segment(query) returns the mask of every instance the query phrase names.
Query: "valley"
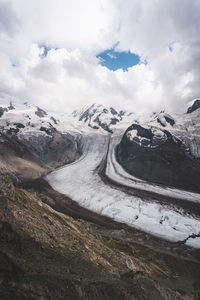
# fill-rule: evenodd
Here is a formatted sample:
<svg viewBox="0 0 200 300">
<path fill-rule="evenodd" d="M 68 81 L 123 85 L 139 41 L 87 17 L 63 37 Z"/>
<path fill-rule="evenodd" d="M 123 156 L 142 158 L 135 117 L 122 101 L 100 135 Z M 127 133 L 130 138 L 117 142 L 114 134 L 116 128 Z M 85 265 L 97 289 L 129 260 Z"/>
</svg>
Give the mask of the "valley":
<svg viewBox="0 0 200 300">
<path fill-rule="evenodd" d="M 13 293 L 21 300 L 33 297 L 40 299 L 49 295 L 55 299 L 63 299 L 64 295 L 73 299 L 81 299 L 85 296 L 89 299 L 110 299 L 110 292 L 114 299 L 128 299 L 133 296 L 137 299 L 195 299 L 199 296 L 200 226 L 200 200 L 198 191 L 165 185 L 147 180 L 127 171 L 120 163 L 117 150 L 131 121 L 138 122 L 145 128 L 157 128 L 162 131 L 163 125 L 156 121 L 136 121 L 132 114 L 109 109 L 112 116 L 108 117 L 108 110 L 99 106 L 96 112 L 95 105 L 84 113 L 85 120 L 80 119 L 78 112 L 73 116 L 53 116 L 42 109 L 26 105 L 18 107 L 14 105 L 2 108 L 0 149 L 1 161 L 1 262 L 2 266 L 1 277 L 1 294 L 4 299 L 9 299 Z M 167 128 L 176 139 L 182 138 L 192 150 L 183 149 L 182 154 L 194 158 L 189 152 L 195 149 L 197 156 L 199 149 L 193 147 L 194 135 L 196 145 L 198 145 L 198 107 L 193 113 L 191 122 L 197 122 L 192 128 L 193 136 L 189 131 L 186 141 L 183 123 L 181 135 L 180 125 L 165 124 Z M 132 134 L 130 143 L 138 145 L 143 149 L 143 138 Z M 160 135 L 153 142 L 153 146 L 164 145 Z M 32 248 L 32 254 L 38 263 L 34 266 L 29 256 L 30 244 Z M 37 265 L 41 265 L 39 278 L 42 286 L 36 278 L 39 270 Z M 63 290 L 63 279 L 70 288 Z M 120 120 L 115 123 L 111 119 L 117 115 Z M 151 285 L 152 298 L 150 298 L 148 285 Z M 53 281 L 56 289 L 51 289 Z M 97 118 L 94 113 L 102 117 Z M 188 116 L 186 121 L 190 122 Z M 12 242 L 15 247 L 11 247 Z"/>
<path fill-rule="evenodd" d="M 200 300 L 200 81 L 200 0 L 149 1 L 129 0 L 72 0 L 0 0 L 0 206 L 0 300 Z"/>
<path fill-rule="evenodd" d="M 99 166 L 106 158 L 107 150 L 109 158 L 112 154 L 112 151 L 108 151 L 110 136 L 94 134 L 86 138 L 83 156 L 77 161 L 71 164 L 61 168 L 51 173 L 46 177 L 51 186 L 59 192 L 65 194 L 76 201 L 82 206 L 97 213 L 110 217 L 117 221 L 125 223 L 136 228 L 165 239 L 176 242 L 185 240 L 188 245 L 192 244 L 195 247 L 200 248 L 200 240 L 198 236 L 200 231 L 200 221 L 198 213 L 191 212 L 197 216 L 189 218 L 188 214 L 184 214 L 183 209 L 176 207 L 176 198 L 186 201 L 192 201 L 197 203 L 196 206 L 198 207 L 200 203 L 198 194 L 183 191 L 174 189 L 166 189 L 164 187 L 153 185 L 140 181 L 135 178 L 137 189 L 143 191 L 143 184 L 147 190 L 152 191 L 158 195 L 174 198 L 173 205 L 168 205 L 167 201 L 162 205 L 157 203 L 154 199 L 154 195 L 150 193 L 145 198 L 144 194 L 140 196 L 139 191 L 137 196 L 132 195 L 119 189 L 120 185 L 128 184 L 126 178 L 122 177 L 122 181 L 118 178 L 118 190 L 112 186 L 106 185 L 101 179 L 98 173 Z M 115 171 L 113 175 L 113 170 L 116 166 L 113 161 L 109 161 L 106 170 L 107 178 L 115 179 Z M 136 187 L 129 177 L 129 187 Z M 195 238 L 189 238 L 190 236 Z"/>
</svg>

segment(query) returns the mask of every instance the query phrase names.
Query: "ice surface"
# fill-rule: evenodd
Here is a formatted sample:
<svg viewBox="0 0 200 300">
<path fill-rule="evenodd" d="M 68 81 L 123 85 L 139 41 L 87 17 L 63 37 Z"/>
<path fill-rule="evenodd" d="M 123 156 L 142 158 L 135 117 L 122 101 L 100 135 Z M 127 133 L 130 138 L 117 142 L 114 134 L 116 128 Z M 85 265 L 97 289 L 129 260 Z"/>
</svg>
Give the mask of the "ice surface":
<svg viewBox="0 0 200 300">
<path fill-rule="evenodd" d="M 190 238 L 186 241 L 186 245 L 187 245 L 194 248 L 200 248 L 200 237 L 195 237 L 197 238 Z"/>
<path fill-rule="evenodd" d="M 53 188 L 69 196 L 83 206 L 103 215 L 111 217 L 117 221 L 123 222 L 134 227 L 171 241 L 187 240 L 186 244 L 190 246 L 200 248 L 200 238 L 187 238 L 193 234 L 198 235 L 200 232 L 200 220 L 185 214 L 180 210 L 176 211 L 166 205 L 161 205 L 156 202 L 129 195 L 120 190 L 105 184 L 98 175 L 97 168 L 106 155 L 109 142 L 109 137 L 103 129 L 98 130 L 97 134 L 91 133 L 95 131 L 82 122 L 78 122 L 75 118 L 60 114 L 55 115 L 49 114 L 41 118 L 35 114 L 37 107 L 29 105 L 14 105 L 15 109 L 4 113 L 0 120 L 0 126 L 6 130 L 10 128 L 16 123 L 22 123 L 26 127 L 19 129 L 18 137 L 30 139 L 33 136 L 46 135 L 45 131 L 40 131 L 40 126 L 49 127 L 50 123 L 61 132 L 69 132 L 85 134 L 85 138 L 84 153 L 79 160 L 71 164 L 56 170 L 47 176 L 47 179 Z M 176 199 L 181 199 L 200 203 L 200 195 L 176 189 L 169 188 L 149 183 L 127 174 L 123 169 L 116 161 L 114 153 L 116 145 L 120 140 L 126 128 L 135 122 L 135 115 L 131 115 L 116 126 L 115 133 L 111 140 L 108 155 L 106 173 L 108 177 L 121 184 L 130 187 L 153 192 L 167 196 Z M 200 109 L 191 115 L 176 116 L 176 122 L 173 127 L 167 123 L 166 128 L 173 134 L 182 139 L 196 157 L 200 157 L 200 127 L 199 123 L 200 113 Z M 146 128 L 150 126 L 161 128 L 155 118 L 147 122 L 141 119 L 139 120 L 139 124 Z M 52 115 L 59 120 L 57 124 L 52 123 L 51 117 Z"/>
<path fill-rule="evenodd" d="M 77 162 L 63 167 L 49 174 L 46 178 L 53 188 L 62 193 L 67 195 L 77 202 L 82 206 L 100 214 L 110 217 L 117 221 L 122 222 L 156 236 L 172 241 L 179 241 L 184 240 L 190 235 L 200 233 L 200 220 L 190 216 L 184 215 L 182 211 L 176 211 L 164 205 L 153 202 L 146 201 L 138 197 L 129 195 L 124 192 L 109 186 L 104 183 L 99 176 L 97 170 L 98 166 L 105 157 L 108 145 L 109 137 L 105 135 L 94 134 L 86 136 L 85 154 Z M 108 162 L 107 174 L 115 171 L 108 171 L 109 168 L 115 168 L 110 160 Z M 189 193 L 188 198 L 195 199 L 193 195 Z M 138 180 L 137 183 L 143 186 L 144 182 Z M 184 192 L 180 191 L 180 197 L 184 197 Z M 178 189 L 175 195 L 179 195 Z M 124 177 L 123 184 L 126 180 Z M 158 188 L 156 186 L 152 188 Z M 170 192 L 173 194 L 173 190 Z"/>
</svg>

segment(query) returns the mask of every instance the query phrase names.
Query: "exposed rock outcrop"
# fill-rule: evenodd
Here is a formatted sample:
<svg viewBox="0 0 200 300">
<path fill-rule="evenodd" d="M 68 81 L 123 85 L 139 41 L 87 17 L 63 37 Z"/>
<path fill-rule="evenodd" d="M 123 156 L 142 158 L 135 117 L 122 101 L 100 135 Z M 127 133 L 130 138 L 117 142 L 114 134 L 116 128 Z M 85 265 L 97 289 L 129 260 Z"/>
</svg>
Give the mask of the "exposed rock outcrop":
<svg viewBox="0 0 200 300">
<path fill-rule="evenodd" d="M 75 138 L 69 134 L 63 134 L 57 131 L 55 131 L 50 135 L 42 133 L 38 135 L 25 135 L 14 132 L 5 134 L 0 134 L 0 168 L 5 170 L 9 173 L 12 173 L 18 176 L 24 176 L 30 178 L 37 178 L 43 175 L 51 170 L 55 168 L 74 161 L 80 156 L 80 149 Z"/>
<path fill-rule="evenodd" d="M 38 107 L 32 106 L 27 103 L 14 107 L 11 102 L 8 107 L 1 107 L 0 110 L 1 117 L 0 124 L 0 169 L 9 174 L 14 178 L 20 177 L 20 176 L 28 178 L 37 178 L 55 168 L 74 161 L 80 156 L 81 150 L 75 137 L 65 131 L 64 133 L 57 129 L 58 123 L 55 118 L 49 115 L 42 109 Z"/>
<path fill-rule="evenodd" d="M 183 143 L 169 132 L 169 131 L 153 127 L 147 127 L 145 128 L 137 124 L 132 124 L 126 131 L 121 141 L 116 150 L 117 160 L 129 173 L 145 180 L 170 186 L 196 191 L 200 191 L 199 183 L 200 181 L 200 161 L 192 157 Z"/>
<path fill-rule="evenodd" d="M 0 116 L 1 118 L 6 110 L 7 112 L 7 108 L 3 107 L 0 107 Z"/>
<path fill-rule="evenodd" d="M 194 101 L 193 105 L 188 108 L 187 113 L 191 113 L 200 108 L 200 100 L 198 99 Z"/>
<path fill-rule="evenodd" d="M 110 133 L 113 133 L 113 129 L 115 125 L 121 121 L 126 114 L 126 111 L 118 111 L 112 107 L 110 107 L 106 108 L 101 105 L 93 104 L 92 105 L 85 109 L 84 109 L 80 112 L 74 111 L 73 114 L 74 117 L 78 117 L 78 120 L 88 124 L 88 126 L 94 129 L 98 129 L 100 128 Z"/>
</svg>

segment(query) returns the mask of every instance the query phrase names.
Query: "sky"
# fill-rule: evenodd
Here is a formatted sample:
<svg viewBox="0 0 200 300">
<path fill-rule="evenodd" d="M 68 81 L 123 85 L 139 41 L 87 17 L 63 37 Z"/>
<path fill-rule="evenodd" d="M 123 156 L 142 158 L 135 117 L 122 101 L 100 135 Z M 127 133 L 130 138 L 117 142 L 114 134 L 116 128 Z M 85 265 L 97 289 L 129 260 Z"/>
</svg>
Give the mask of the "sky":
<svg viewBox="0 0 200 300">
<path fill-rule="evenodd" d="M 127 109 L 131 111 L 144 112 L 158 111 L 162 109 L 173 112 L 183 112 L 188 102 L 200 96 L 200 0 L 194 0 L 78 0 L 0 0 L 0 99 L 9 99 L 21 102 L 29 101 L 46 109 L 65 112 L 94 103 L 100 103 L 106 106 L 113 106 L 120 109 Z"/>
<path fill-rule="evenodd" d="M 102 66 L 106 66 L 109 69 L 115 71 L 119 69 L 122 69 L 124 72 L 129 70 L 127 69 L 129 68 L 140 63 L 145 63 L 147 62 L 142 62 L 140 61 L 140 57 L 136 54 L 132 53 L 129 51 L 115 51 L 115 46 L 114 48 L 106 50 L 100 53 L 95 57 L 100 58 L 100 62 Z"/>
</svg>

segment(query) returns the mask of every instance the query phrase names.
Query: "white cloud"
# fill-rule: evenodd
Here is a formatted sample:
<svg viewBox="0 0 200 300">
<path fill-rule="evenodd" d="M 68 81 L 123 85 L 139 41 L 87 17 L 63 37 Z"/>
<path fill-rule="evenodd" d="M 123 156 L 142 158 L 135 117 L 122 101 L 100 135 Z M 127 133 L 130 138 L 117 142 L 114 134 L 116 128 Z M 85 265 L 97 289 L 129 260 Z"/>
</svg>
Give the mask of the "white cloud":
<svg viewBox="0 0 200 300">
<path fill-rule="evenodd" d="M 99 102 L 110 105 L 143 111 L 151 110 L 184 108 L 184 104 L 191 99 L 199 96 L 200 44 L 199 30 L 200 26 L 200 0 L 178 0 L 170 1 L 146 0 L 142 1 L 138 0 L 75 0 L 71 1 L 65 0 L 28 0 L 0 0 L 0 94 L 6 94 L 17 97 L 23 101 L 29 99 L 33 102 L 55 110 L 64 110 L 94 102 Z M 100 65 L 99 61 L 95 56 L 98 52 L 112 47 L 119 40 L 118 50 L 129 50 L 140 55 L 142 60 L 147 58 L 148 64 L 143 64 L 132 67 L 126 72 L 119 70 L 113 72 Z M 42 49 L 37 45 L 46 45 L 52 48 L 45 58 L 41 58 Z M 168 50 L 170 45 L 173 51 Z"/>
<path fill-rule="evenodd" d="M 125 107 L 130 109 L 145 110 L 153 107 L 149 99 L 154 98 L 154 104 L 156 104 L 157 98 L 161 91 L 160 86 L 155 84 L 153 72 L 149 69 L 148 65 L 138 65 L 133 68 L 130 68 L 128 72 L 123 72 L 121 69 L 114 72 L 109 70 L 99 64 L 99 60 L 95 57 L 90 58 L 79 50 L 68 51 L 65 49 L 51 49 L 45 58 L 41 58 L 41 49 L 34 44 L 27 58 L 21 60 L 18 66 L 14 68 L 10 66 L 11 74 L 10 72 L 7 79 L 16 77 L 18 84 L 16 89 L 13 82 L 7 81 L 7 90 L 23 100 L 29 99 L 33 102 L 43 105 L 55 110 L 58 109 L 65 110 L 89 103 L 98 102 L 108 105 L 112 105 L 121 108 Z M 0 79 L 4 77 L 4 70 L 0 75 Z M 9 67 L 9 60 L 5 66 Z"/>
</svg>

